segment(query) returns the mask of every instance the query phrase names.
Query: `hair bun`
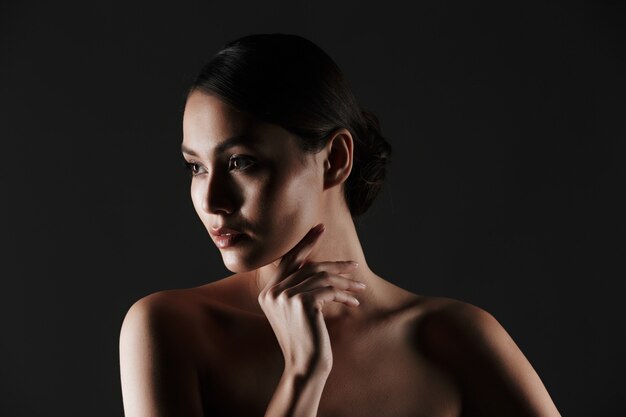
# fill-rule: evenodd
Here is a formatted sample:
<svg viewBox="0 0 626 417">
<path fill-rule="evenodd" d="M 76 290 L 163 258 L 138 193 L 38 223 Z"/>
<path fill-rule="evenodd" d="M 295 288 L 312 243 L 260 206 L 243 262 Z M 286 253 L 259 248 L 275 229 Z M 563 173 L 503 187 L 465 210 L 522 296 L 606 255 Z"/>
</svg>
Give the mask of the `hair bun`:
<svg viewBox="0 0 626 417">
<path fill-rule="evenodd" d="M 361 215 L 369 208 L 380 191 L 383 185 L 386 174 L 386 168 L 391 159 L 392 151 L 392 147 L 382 134 L 379 120 L 376 115 L 366 110 L 361 110 L 362 122 L 362 134 L 360 142 L 357 146 L 358 154 L 355 158 L 359 162 L 352 165 L 358 170 L 354 178 L 356 195 L 351 196 L 353 204 L 352 208 L 355 216 Z"/>
<path fill-rule="evenodd" d="M 368 136 L 366 139 L 370 149 L 370 153 L 378 158 L 386 161 L 391 158 L 392 148 L 388 141 L 383 137 L 379 120 L 375 114 L 366 110 L 360 110 L 365 123 L 365 130 Z"/>
</svg>

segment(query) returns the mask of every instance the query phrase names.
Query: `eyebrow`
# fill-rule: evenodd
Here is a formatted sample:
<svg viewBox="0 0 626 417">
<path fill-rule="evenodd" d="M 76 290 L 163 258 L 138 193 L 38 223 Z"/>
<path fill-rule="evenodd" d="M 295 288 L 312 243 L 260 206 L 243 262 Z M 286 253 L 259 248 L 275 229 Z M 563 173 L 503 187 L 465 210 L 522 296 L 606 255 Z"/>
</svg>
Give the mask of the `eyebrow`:
<svg viewBox="0 0 626 417">
<path fill-rule="evenodd" d="M 240 145 L 245 145 L 252 146 L 252 140 L 250 140 L 250 136 L 244 134 L 240 134 L 229 138 L 225 140 L 215 147 L 215 153 L 222 153 L 228 149 L 235 146 Z M 198 156 L 196 152 L 192 149 L 188 148 L 183 144 L 181 144 L 181 151 L 184 153 L 195 156 Z"/>
</svg>

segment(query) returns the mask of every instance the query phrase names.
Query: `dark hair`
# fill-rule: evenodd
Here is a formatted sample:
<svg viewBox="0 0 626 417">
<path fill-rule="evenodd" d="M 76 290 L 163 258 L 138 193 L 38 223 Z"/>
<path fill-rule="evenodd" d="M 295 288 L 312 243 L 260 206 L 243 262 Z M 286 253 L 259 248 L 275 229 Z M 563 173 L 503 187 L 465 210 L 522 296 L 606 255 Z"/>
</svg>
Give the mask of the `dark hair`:
<svg viewBox="0 0 626 417">
<path fill-rule="evenodd" d="M 246 36 L 228 43 L 207 63 L 203 66 L 187 94 L 197 90 L 215 95 L 236 109 L 248 113 L 262 121 L 277 124 L 301 138 L 301 149 L 307 152 L 317 152 L 326 145 L 330 135 L 339 128 L 345 128 L 352 134 L 354 142 L 352 170 L 344 185 L 344 196 L 352 217 L 356 217 L 364 213 L 370 206 L 382 187 L 387 163 L 391 156 L 391 146 L 381 134 L 379 121 L 374 114 L 361 109 L 337 65 L 323 50 L 310 41 L 297 35 L 277 34 L 260 34 Z"/>
</svg>

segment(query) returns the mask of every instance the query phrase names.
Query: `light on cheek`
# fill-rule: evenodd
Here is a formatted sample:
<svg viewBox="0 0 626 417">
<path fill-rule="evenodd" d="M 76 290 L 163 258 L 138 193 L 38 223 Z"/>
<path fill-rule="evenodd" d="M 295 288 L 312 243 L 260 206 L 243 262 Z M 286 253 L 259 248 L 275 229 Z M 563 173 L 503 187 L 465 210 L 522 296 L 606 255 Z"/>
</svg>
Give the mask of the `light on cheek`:
<svg viewBox="0 0 626 417">
<path fill-rule="evenodd" d="M 192 184 L 190 188 L 190 195 L 194 208 L 199 215 L 202 211 L 206 211 L 206 196 L 199 185 L 198 181 L 192 179 Z"/>
</svg>

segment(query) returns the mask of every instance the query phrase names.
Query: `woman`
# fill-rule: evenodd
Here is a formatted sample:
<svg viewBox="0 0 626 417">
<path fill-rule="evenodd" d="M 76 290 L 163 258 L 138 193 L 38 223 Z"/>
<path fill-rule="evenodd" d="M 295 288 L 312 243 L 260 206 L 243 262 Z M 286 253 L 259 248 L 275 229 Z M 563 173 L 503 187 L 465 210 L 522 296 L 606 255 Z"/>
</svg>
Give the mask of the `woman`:
<svg viewBox="0 0 626 417">
<path fill-rule="evenodd" d="M 395 286 L 369 269 L 353 221 L 367 210 L 381 187 L 391 150 L 374 116 L 361 110 L 334 62 L 316 45 L 296 35 L 251 35 L 230 43 L 203 67 L 188 94 L 184 113 L 182 153 L 192 176 L 190 193 L 197 213 L 221 253 L 224 263 L 233 275 L 196 288 L 158 292 L 135 302 L 125 317 L 120 336 L 121 381 L 126 417 L 169 416 L 554 416 L 560 415 L 535 371 L 495 317 L 475 306 L 453 299 L 417 295 Z"/>
</svg>

